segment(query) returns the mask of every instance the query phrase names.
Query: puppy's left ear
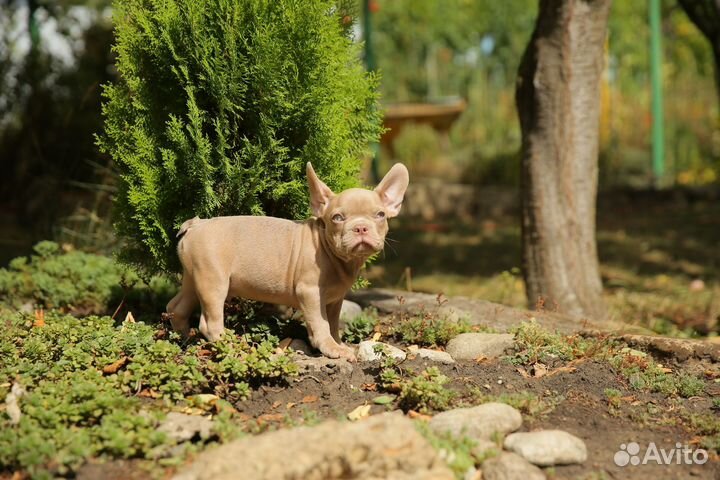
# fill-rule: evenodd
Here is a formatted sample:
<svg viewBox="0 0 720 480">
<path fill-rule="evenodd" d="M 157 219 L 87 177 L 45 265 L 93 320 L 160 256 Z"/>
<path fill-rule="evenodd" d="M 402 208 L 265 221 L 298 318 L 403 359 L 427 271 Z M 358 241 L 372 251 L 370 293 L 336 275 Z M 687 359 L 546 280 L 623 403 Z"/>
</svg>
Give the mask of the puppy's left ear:
<svg viewBox="0 0 720 480">
<path fill-rule="evenodd" d="M 308 162 L 306 166 L 306 172 L 310 193 L 310 203 L 313 214 L 317 217 L 321 217 L 323 216 L 331 198 L 335 195 L 330 188 L 318 178 L 310 162 Z"/>
<path fill-rule="evenodd" d="M 379 195 L 386 209 L 386 215 L 389 219 L 399 214 L 405 193 L 409 183 L 409 174 L 407 169 L 402 163 L 396 163 L 387 173 L 375 190 Z"/>
</svg>

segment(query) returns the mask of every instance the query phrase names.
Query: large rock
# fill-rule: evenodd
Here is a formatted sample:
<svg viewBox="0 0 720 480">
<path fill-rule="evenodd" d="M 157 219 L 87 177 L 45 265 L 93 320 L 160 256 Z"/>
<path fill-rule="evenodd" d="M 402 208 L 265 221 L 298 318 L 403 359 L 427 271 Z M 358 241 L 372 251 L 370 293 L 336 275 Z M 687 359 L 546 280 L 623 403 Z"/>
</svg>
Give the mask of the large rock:
<svg viewBox="0 0 720 480">
<path fill-rule="evenodd" d="M 364 421 L 349 423 L 330 421 L 315 427 L 303 427 L 274 431 L 255 436 L 249 436 L 200 454 L 193 463 L 175 476 L 174 480 L 234 480 L 240 478 L 263 480 L 301 479 L 306 480 L 344 479 L 453 480 L 453 474 L 430 445 L 418 432 L 411 421 L 398 412 L 375 415 Z"/>
<path fill-rule="evenodd" d="M 543 466 L 561 465 L 583 463 L 587 458 L 587 450 L 583 440 L 567 432 L 559 430 L 543 430 L 534 432 L 522 432 L 509 435 L 504 442 L 504 447 L 520 455 L 533 464 Z"/>
<path fill-rule="evenodd" d="M 520 323 L 533 318 L 544 328 L 566 334 L 582 331 L 595 330 L 603 332 L 618 331 L 625 333 L 650 333 L 647 329 L 629 325 L 620 321 L 595 321 L 591 319 L 581 318 L 548 311 L 531 311 L 514 308 L 482 300 L 458 296 L 449 297 L 437 308 L 437 295 L 425 293 L 400 290 L 372 288 L 353 291 L 348 293 L 348 298 L 360 304 L 363 308 L 372 307 L 385 314 L 393 313 L 411 315 L 422 314 L 431 309 L 439 317 L 455 316 L 466 319 L 472 325 L 489 326 L 501 331 L 506 331 L 515 327 Z M 402 303 L 397 299 L 402 296 Z"/>
<path fill-rule="evenodd" d="M 514 345 L 514 336 L 510 334 L 476 333 L 463 333 L 450 340 L 447 345 L 446 350 L 455 360 L 473 360 L 480 357 L 493 358 L 501 355 Z"/>
<path fill-rule="evenodd" d="M 440 413 L 436 415 L 430 420 L 429 424 L 432 429 L 439 432 L 448 432 L 458 436 L 465 435 L 471 438 L 481 440 L 490 440 L 494 433 L 503 435 L 516 430 L 522 425 L 522 417 L 520 412 L 507 404 L 491 402 L 470 408 L 460 408 Z"/>
<path fill-rule="evenodd" d="M 362 308 L 357 303 L 347 300 L 343 300 L 341 308 L 340 317 L 341 321 L 345 322 L 349 322 L 353 320 L 357 317 L 362 314 Z"/>
<path fill-rule="evenodd" d="M 421 358 L 430 360 L 436 362 L 446 364 L 452 364 L 456 362 L 449 353 L 442 351 L 423 348 L 416 349 L 410 352 L 415 354 Z"/>
<path fill-rule="evenodd" d="M 385 343 L 368 340 L 366 341 L 362 341 L 358 346 L 357 357 L 358 361 L 372 361 L 381 359 L 383 357 L 379 353 L 375 352 L 376 345 L 382 345 L 387 355 L 402 361 L 406 358 L 406 354 L 403 350 Z"/>
<path fill-rule="evenodd" d="M 158 431 L 163 432 L 177 442 L 182 442 L 198 438 L 204 440 L 210 437 L 213 431 L 213 421 L 207 417 L 196 415 L 192 415 L 176 412 L 170 412 L 158 427 Z"/>
<path fill-rule="evenodd" d="M 497 456 L 486 460 L 482 465 L 482 480 L 545 480 L 546 477 L 543 471 L 515 453 L 504 452 Z"/>
</svg>

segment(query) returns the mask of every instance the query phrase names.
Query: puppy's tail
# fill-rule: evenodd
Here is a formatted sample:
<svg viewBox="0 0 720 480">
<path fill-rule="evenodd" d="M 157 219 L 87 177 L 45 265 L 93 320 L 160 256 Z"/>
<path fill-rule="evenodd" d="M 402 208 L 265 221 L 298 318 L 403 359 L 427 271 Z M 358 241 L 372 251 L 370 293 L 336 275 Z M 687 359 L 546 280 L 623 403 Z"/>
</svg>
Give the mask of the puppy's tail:
<svg viewBox="0 0 720 480">
<path fill-rule="evenodd" d="M 197 216 L 184 222 L 181 226 L 175 238 L 179 238 L 183 236 L 195 225 L 199 223 L 203 220 Z"/>
</svg>

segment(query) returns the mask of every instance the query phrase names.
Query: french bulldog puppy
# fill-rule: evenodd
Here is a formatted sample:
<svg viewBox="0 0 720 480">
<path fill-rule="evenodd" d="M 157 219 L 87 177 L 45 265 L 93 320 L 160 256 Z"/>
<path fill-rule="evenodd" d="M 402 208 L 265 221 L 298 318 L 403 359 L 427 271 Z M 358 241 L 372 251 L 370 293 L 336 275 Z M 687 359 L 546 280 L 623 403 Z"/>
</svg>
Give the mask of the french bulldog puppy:
<svg viewBox="0 0 720 480">
<path fill-rule="evenodd" d="M 394 165 L 374 190 L 354 188 L 335 194 L 317 176 L 309 162 L 306 168 L 313 217 L 304 222 L 262 216 L 233 216 L 204 219 L 196 217 L 183 223 L 178 233 L 178 254 L 183 267 L 182 289 L 166 306 L 174 329 L 186 335 L 189 331 L 189 317 L 199 303 L 202 311 L 198 329 L 210 342 L 219 339 L 224 330 L 223 310 L 225 300 L 230 297 L 238 297 L 302 309 L 311 345 L 328 357 L 355 360 L 355 350 L 340 343 L 339 318 L 343 298 L 354 282 L 367 258 L 383 249 L 389 219 L 399 214 L 409 179 L 407 168 L 399 163 Z"/>
</svg>

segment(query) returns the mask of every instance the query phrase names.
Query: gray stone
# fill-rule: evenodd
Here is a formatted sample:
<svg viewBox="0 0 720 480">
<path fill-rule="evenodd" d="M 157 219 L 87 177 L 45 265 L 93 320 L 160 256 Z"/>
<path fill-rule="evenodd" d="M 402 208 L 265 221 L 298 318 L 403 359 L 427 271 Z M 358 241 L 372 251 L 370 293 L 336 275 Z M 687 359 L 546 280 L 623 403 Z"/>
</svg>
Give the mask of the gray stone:
<svg viewBox="0 0 720 480">
<path fill-rule="evenodd" d="M 473 360 L 480 357 L 493 358 L 501 355 L 514 345 L 514 336 L 510 334 L 478 333 L 463 333 L 450 340 L 447 345 L 446 350 L 455 360 Z"/>
<path fill-rule="evenodd" d="M 348 300 L 343 300 L 341 308 L 340 317 L 343 322 L 348 322 L 354 319 L 362 313 L 362 309 L 359 304 Z"/>
<path fill-rule="evenodd" d="M 451 364 L 455 363 L 455 361 L 448 352 L 422 348 L 421 349 L 417 349 L 414 353 L 421 358 L 427 359 L 436 362 L 446 364 Z"/>
<path fill-rule="evenodd" d="M 430 420 L 429 424 L 432 429 L 439 432 L 446 431 L 456 435 L 466 435 L 471 438 L 475 439 L 490 440 L 494 433 L 503 435 L 516 430 L 522 425 L 522 417 L 519 411 L 508 405 L 501 403 L 492 402 L 469 408 L 460 408 L 440 413 L 436 415 Z"/>
<path fill-rule="evenodd" d="M 301 352 L 305 355 L 313 355 L 313 349 L 304 340 L 300 339 L 293 339 L 287 347 L 297 352 Z"/>
<path fill-rule="evenodd" d="M 567 432 L 559 430 L 543 430 L 532 432 L 522 432 L 509 435 L 504 442 L 504 447 L 520 455 L 533 464 L 543 466 L 562 465 L 582 463 L 587 459 L 587 450 L 583 440 Z"/>
<path fill-rule="evenodd" d="M 373 416 L 357 422 L 345 422 L 329 421 L 314 427 L 299 427 L 291 429 L 284 429 L 246 437 L 199 454 L 193 463 L 175 475 L 174 480 L 233 480 L 239 478 L 250 478 L 260 480 L 274 480 L 293 479 L 316 480 L 346 478 L 411 480 L 415 479 L 453 480 L 453 474 L 441 459 L 438 454 L 414 427 L 413 422 L 397 412 Z"/>
<path fill-rule="evenodd" d="M 405 351 L 385 343 L 368 340 L 366 341 L 362 341 L 358 346 L 357 357 L 358 361 L 372 361 L 381 359 L 383 356 L 374 351 L 376 345 L 380 345 L 384 346 L 386 354 L 391 357 L 401 360 L 405 360 L 406 356 Z"/>
<path fill-rule="evenodd" d="M 489 326 L 499 331 L 506 331 L 531 318 L 535 318 L 539 325 L 549 330 L 567 334 L 581 331 L 596 330 L 604 332 L 618 330 L 626 333 L 641 330 L 649 334 L 647 330 L 629 326 L 622 321 L 605 321 L 601 322 L 548 311 L 530 311 L 523 309 L 518 309 L 482 300 L 458 296 L 448 297 L 443 305 L 435 310 L 438 295 L 425 293 L 391 289 L 371 288 L 348 292 L 348 298 L 358 303 L 364 308 L 372 307 L 377 309 L 380 313 L 412 315 L 422 314 L 431 309 L 440 317 L 446 316 L 455 312 L 458 317 L 466 318 L 471 325 Z M 397 299 L 402 296 L 402 303 Z"/>
<path fill-rule="evenodd" d="M 482 480 L 545 480 L 546 476 L 542 470 L 528 462 L 524 458 L 514 453 L 504 452 L 499 455 L 486 460 L 482 465 Z"/>
<path fill-rule="evenodd" d="M 191 440 L 196 437 L 205 440 L 211 436 L 213 429 L 213 421 L 207 417 L 196 415 L 190 415 L 177 412 L 169 412 L 158 428 L 158 431 L 163 432 L 178 443 Z"/>
</svg>

